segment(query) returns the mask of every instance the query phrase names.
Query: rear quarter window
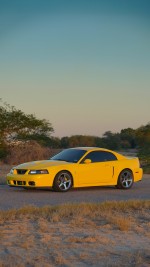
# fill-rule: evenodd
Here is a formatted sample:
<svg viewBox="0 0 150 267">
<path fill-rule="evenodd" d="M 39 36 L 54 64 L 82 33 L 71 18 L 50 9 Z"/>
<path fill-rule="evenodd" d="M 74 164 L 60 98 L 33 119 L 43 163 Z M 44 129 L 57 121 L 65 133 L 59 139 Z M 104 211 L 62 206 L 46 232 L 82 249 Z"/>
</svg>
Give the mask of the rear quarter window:
<svg viewBox="0 0 150 267">
<path fill-rule="evenodd" d="M 92 159 L 90 160 L 94 163 L 95 162 L 99 162 L 112 161 L 116 161 L 117 159 L 117 158 L 113 153 L 104 151 L 95 151 L 88 153 L 84 159 L 83 159 L 81 163 L 83 163 L 85 159 Z"/>
</svg>

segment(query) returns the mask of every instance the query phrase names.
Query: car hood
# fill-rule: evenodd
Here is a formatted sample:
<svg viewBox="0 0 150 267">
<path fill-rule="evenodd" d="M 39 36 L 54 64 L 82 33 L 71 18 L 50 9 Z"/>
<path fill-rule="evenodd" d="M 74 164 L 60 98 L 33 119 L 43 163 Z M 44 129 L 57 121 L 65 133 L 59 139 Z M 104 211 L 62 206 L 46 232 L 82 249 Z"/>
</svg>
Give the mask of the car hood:
<svg viewBox="0 0 150 267">
<path fill-rule="evenodd" d="M 41 161 L 37 161 L 29 162 L 19 165 L 14 168 L 19 169 L 45 169 L 52 166 L 59 166 L 68 164 L 72 164 L 64 161 L 59 161 L 47 160 L 43 160 Z"/>
</svg>

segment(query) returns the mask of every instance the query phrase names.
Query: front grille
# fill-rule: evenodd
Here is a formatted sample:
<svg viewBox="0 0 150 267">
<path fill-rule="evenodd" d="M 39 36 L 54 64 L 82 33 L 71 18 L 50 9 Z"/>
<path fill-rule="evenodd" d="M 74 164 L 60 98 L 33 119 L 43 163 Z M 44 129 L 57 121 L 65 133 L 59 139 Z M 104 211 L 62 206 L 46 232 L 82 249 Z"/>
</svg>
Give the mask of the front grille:
<svg viewBox="0 0 150 267">
<path fill-rule="evenodd" d="M 26 185 L 26 182 L 24 181 L 19 181 L 13 180 L 14 185 Z"/>
<path fill-rule="evenodd" d="M 17 169 L 17 174 L 24 175 L 27 171 L 28 170 L 22 169 Z"/>
</svg>

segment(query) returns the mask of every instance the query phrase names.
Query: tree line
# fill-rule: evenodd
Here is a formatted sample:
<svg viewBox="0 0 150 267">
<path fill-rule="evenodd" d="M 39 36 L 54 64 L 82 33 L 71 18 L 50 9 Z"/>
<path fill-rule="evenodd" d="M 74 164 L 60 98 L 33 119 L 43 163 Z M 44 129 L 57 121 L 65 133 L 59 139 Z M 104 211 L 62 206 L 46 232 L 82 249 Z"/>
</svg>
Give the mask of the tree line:
<svg viewBox="0 0 150 267">
<path fill-rule="evenodd" d="M 9 147 L 20 142 L 25 142 L 33 140 L 40 144 L 41 146 L 45 146 L 51 148 L 60 148 L 60 149 L 79 146 L 91 146 L 102 147 L 114 150 L 139 149 L 138 150 L 142 158 L 143 157 L 150 157 L 150 123 L 147 124 L 136 129 L 128 128 L 123 129 L 118 133 L 114 133 L 110 131 L 105 132 L 102 137 L 97 136 L 83 135 L 74 135 L 69 137 L 67 136 L 60 138 L 52 136 L 54 130 L 52 124 L 48 121 L 44 119 L 37 119 L 35 115 L 31 114 L 26 114 L 22 111 L 16 108 L 5 103 L 1 99 L 0 108 L 0 158 L 4 158 L 9 152 Z"/>
</svg>

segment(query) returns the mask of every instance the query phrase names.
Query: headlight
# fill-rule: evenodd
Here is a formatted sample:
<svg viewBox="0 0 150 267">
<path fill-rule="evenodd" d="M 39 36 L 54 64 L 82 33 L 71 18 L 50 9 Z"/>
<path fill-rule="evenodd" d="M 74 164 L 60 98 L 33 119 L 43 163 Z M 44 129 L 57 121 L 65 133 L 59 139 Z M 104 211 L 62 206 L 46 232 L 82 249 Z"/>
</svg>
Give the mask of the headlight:
<svg viewBox="0 0 150 267">
<path fill-rule="evenodd" d="M 48 174 L 49 173 L 48 170 L 44 169 L 45 170 L 31 170 L 30 169 L 29 174 L 34 174 L 32 175 L 39 174 Z"/>
</svg>

